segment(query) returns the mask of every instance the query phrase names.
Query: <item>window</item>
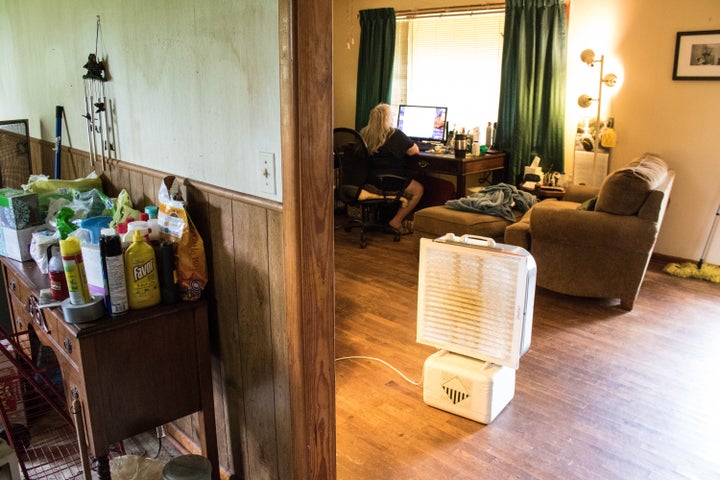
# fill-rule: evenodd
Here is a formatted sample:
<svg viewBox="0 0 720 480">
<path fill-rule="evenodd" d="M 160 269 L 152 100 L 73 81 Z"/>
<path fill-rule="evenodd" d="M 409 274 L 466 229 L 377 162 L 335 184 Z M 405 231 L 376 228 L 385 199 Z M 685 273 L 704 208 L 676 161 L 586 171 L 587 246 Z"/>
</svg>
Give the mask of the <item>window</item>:
<svg viewBox="0 0 720 480">
<path fill-rule="evenodd" d="M 484 142 L 484 132 L 488 122 L 497 122 L 500 83 L 504 22 L 504 10 L 495 10 L 487 12 L 477 12 L 448 16 L 432 16 L 416 18 L 398 18 L 396 26 L 396 41 L 392 93 L 392 105 L 396 114 L 399 104 L 442 106 L 448 107 L 448 119 L 450 130 L 455 126 L 469 130 L 479 126 L 480 140 Z"/>
</svg>

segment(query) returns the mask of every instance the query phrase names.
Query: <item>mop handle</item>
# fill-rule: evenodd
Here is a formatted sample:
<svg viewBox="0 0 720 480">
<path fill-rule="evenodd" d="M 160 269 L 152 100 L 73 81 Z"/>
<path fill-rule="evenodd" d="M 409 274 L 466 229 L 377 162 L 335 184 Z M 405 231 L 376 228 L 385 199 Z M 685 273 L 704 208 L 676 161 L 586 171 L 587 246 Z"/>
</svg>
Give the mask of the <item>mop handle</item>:
<svg viewBox="0 0 720 480">
<path fill-rule="evenodd" d="M 55 179 L 60 179 L 61 171 L 61 157 L 62 135 L 62 122 L 64 109 L 63 106 L 56 106 L 56 127 L 55 150 L 54 171 L 54 175 Z"/>
<path fill-rule="evenodd" d="M 717 225 L 718 217 L 720 217 L 720 204 L 717 211 L 710 230 L 704 247 L 701 256 L 700 260 L 698 262 L 697 269 L 701 268 L 712 238 Z"/>
</svg>

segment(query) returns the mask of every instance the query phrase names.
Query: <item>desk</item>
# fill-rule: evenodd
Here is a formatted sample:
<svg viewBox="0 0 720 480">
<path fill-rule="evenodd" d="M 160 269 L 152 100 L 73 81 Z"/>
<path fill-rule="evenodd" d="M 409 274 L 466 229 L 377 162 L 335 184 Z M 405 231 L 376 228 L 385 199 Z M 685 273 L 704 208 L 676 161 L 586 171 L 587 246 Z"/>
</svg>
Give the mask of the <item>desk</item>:
<svg viewBox="0 0 720 480">
<path fill-rule="evenodd" d="M 103 480 L 110 479 L 108 452 L 110 445 L 198 411 L 202 453 L 211 461 L 214 480 L 219 478 L 218 457 L 210 365 L 207 305 L 205 301 L 183 302 L 170 306 L 159 306 L 133 311 L 121 317 L 105 317 L 95 322 L 76 324 L 65 323 L 61 308 L 47 308 L 40 310 L 32 306 L 39 296 L 39 289 L 48 288 L 48 280 L 34 262 L 19 262 L 0 256 L 6 285 L 8 302 L 15 332 L 26 330 L 37 336 L 38 340 L 53 350 L 60 366 L 68 406 L 76 397 L 81 403 L 89 452 L 98 459 L 98 475 Z"/>
<path fill-rule="evenodd" d="M 410 168 L 416 167 L 422 172 L 450 175 L 456 177 L 456 196 L 459 198 L 465 196 L 466 186 L 466 177 L 471 174 L 489 172 L 496 172 L 500 173 L 500 182 L 504 176 L 505 160 L 505 152 L 488 152 L 487 154 L 479 156 L 468 155 L 461 159 L 455 158 L 454 154 L 440 154 L 427 151 L 429 152 L 420 152 L 417 156 L 409 157 L 411 161 L 415 161 L 415 165 L 411 164 Z"/>
</svg>

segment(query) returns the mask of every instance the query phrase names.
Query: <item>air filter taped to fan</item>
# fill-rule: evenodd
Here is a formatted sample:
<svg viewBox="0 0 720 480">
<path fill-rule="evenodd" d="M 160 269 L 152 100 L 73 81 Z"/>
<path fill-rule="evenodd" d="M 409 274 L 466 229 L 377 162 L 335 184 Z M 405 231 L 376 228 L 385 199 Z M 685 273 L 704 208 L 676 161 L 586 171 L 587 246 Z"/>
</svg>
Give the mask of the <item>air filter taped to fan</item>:
<svg viewBox="0 0 720 480">
<path fill-rule="evenodd" d="M 525 250 L 519 247 L 495 243 L 492 239 L 448 234 L 435 240 L 421 239 L 420 248 L 417 323 L 417 342 L 470 357 L 517 369 L 520 358 L 530 347 L 535 288 L 536 265 L 532 256 Z"/>
</svg>

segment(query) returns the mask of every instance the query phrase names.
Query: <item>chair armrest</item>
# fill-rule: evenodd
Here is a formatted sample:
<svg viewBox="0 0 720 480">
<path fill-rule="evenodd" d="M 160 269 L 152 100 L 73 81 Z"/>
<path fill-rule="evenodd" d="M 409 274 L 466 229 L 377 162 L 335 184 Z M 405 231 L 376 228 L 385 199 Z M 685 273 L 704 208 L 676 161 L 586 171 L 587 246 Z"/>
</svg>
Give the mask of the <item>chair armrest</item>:
<svg viewBox="0 0 720 480">
<path fill-rule="evenodd" d="M 378 174 L 373 176 L 371 180 L 372 185 L 376 187 L 380 191 L 382 196 L 391 196 L 394 194 L 398 198 L 402 195 L 407 187 L 410 183 L 412 179 L 392 174 Z"/>
<path fill-rule="evenodd" d="M 564 200 L 573 202 L 582 203 L 592 198 L 597 196 L 599 192 L 599 187 L 595 187 L 582 185 L 569 184 L 566 188 L 566 192 L 563 198 Z"/>
<path fill-rule="evenodd" d="M 604 212 L 584 211 L 573 209 L 566 209 L 548 208 L 541 203 L 535 206 L 532 213 L 530 226 L 532 243 L 541 242 L 559 245 L 570 245 L 588 248 L 599 247 L 606 248 L 610 247 L 623 251 L 646 252 L 653 247 L 657 236 L 658 228 L 657 223 L 645 220 L 635 216 L 626 216 L 609 214 Z"/>
</svg>

